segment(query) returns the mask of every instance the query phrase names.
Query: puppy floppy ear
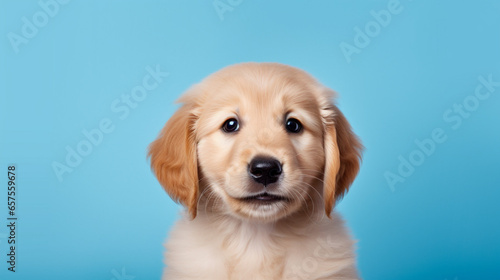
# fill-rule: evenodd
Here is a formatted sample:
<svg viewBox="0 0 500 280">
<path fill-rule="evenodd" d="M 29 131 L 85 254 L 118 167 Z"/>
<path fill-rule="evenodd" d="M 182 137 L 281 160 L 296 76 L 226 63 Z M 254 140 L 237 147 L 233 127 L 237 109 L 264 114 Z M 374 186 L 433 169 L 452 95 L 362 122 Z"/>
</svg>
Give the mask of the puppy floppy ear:
<svg viewBox="0 0 500 280">
<path fill-rule="evenodd" d="M 198 171 L 196 149 L 196 143 L 193 131 L 193 127 L 196 117 L 193 113 L 191 105 L 183 105 L 168 121 L 156 140 L 150 144 L 148 156 L 151 158 L 151 167 L 155 173 L 158 180 L 173 200 L 182 204 L 187 208 L 192 218 L 195 218 L 197 213 L 198 187 Z"/>
<path fill-rule="evenodd" d="M 361 158 L 361 154 L 363 147 L 357 136 L 353 132 L 351 127 L 342 113 L 335 105 L 330 105 L 332 106 L 328 109 L 329 113 L 326 117 L 325 122 L 325 135 L 324 139 L 325 159 L 324 182 L 324 190 L 325 212 L 329 216 L 336 201 L 342 198 L 347 191 L 354 180 L 359 170 Z"/>
</svg>

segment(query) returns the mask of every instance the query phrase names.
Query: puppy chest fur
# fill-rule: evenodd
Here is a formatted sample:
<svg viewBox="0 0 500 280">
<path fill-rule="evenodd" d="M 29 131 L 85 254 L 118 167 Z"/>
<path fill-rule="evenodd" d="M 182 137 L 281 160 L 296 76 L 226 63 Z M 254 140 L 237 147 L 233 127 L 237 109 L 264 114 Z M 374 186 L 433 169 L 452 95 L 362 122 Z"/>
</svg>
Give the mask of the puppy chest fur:
<svg viewBox="0 0 500 280">
<path fill-rule="evenodd" d="M 209 217 L 200 217 L 192 221 L 185 219 L 181 220 L 174 228 L 166 245 L 166 261 L 167 265 L 163 279 L 236 279 L 240 280 L 289 279 L 358 279 L 355 267 L 354 246 L 339 216 L 334 212 L 331 219 L 316 220 L 313 224 L 306 227 L 294 228 L 294 225 L 279 224 L 271 225 L 257 225 L 247 222 L 240 222 L 233 220 L 219 220 L 219 224 Z"/>
</svg>

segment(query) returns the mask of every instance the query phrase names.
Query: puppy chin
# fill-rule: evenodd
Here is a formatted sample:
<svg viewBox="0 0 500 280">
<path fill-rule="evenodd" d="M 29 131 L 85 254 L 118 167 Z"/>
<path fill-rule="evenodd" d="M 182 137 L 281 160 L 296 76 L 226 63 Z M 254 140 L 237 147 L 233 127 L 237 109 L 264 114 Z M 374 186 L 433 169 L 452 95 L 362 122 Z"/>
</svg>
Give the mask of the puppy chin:
<svg viewBox="0 0 500 280">
<path fill-rule="evenodd" d="M 235 198 L 228 195 L 224 200 L 228 206 L 228 213 L 233 216 L 242 219 L 258 222 L 268 223 L 269 222 L 275 222 L 287 216 L 300 209 L 301 205 L 299 200 L 288 198 L 282 199 L 275 201 L 261 201 L 253 199 L 245 199 Z"/>
</svg>

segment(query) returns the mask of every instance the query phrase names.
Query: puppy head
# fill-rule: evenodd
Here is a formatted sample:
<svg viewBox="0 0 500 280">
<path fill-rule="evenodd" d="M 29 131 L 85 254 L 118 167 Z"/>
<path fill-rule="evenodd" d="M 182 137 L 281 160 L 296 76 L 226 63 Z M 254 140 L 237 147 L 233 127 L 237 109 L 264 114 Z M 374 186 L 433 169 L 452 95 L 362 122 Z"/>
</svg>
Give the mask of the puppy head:
<svg viewBox="0 0 500 280">
<path fill-rule="evenodd" d="M 168 122 L 158 138 L 150 146 L 151 165 L 159 181 L 172 198 L 186 206 L 192 217 L 196 216 L 199 202 L 236 217 L 265 221 L 275 221 L 313 203 L 313 207 L 322 208 L 329 215 L 336 200 L 342 197 L 353 181 L 358 171 L 362 147 L 344 116 L 332 102 L 333 92 L 325 88 L 306 73 L 293 67 L 272 63 L 246 63 L 227 67 L 212 75 L 188 91 L 180 100 L 183 105 Z"/>
</svg>

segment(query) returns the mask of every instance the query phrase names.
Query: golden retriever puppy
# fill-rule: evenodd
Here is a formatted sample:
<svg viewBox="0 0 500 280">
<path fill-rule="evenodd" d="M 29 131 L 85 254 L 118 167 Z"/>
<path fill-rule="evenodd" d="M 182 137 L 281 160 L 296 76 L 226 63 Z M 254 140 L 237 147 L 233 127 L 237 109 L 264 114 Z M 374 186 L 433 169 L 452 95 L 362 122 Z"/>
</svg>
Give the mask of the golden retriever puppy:
<svg viewBox="0 0 500 280">
<path fill-rule="evenodd" d="M 170 119 L 158 137 L 150 146 L 151 165 L 159 181 L 173 200 L 180 202 L 187 210 L 183 217 L 174 227 L 166 244 L 166 266 L 163 279 L 179 280 L 204 279 L 222 280 L 229 279 L 269 280 L 284 279 L 358 279 L 353 242 L 340 217 L 333 210 L 336 201 L 344 195 L 353 181 L 359 169 L 362 146 L 343 115 L 331 101 L 335 94 L 302 70 L 277 63 L 242 63 L 222 69 L 191 88 L 180 99 L 182 106 Z"/>
</svg>

